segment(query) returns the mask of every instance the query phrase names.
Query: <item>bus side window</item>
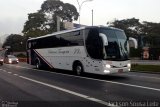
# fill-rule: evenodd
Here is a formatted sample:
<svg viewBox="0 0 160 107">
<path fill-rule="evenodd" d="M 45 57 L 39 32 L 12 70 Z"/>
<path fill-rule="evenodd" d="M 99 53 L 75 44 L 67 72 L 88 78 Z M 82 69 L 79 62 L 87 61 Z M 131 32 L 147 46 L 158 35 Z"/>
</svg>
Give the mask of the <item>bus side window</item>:
<svg viewBox="0 0 160 107">
<path fill-rule="evenodd" d="M 83 35 L 81 35 L 80 31 L 75 31 L 77 32 L 73 32 L 65 33 L 60 36 L 60 40 L 61 46 L 83 46 L 84 45 L 83 42 Z"/>
</svg>

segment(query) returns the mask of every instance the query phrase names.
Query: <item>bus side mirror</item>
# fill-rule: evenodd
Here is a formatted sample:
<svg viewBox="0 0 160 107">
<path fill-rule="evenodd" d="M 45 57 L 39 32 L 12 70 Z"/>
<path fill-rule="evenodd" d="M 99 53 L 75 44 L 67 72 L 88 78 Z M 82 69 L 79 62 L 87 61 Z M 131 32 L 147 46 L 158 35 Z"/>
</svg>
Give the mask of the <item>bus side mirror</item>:
<svg viewBox="0 0 160 107">
<path fill-rule="evenodd" d="M 108 46 L 108 39 L 106 35 L 102 33 L 99 33 L 99 36 L 102 38 L 103 46 Z"/>
<path fill-rule="evenodd" d="M 130 47 L 134 47 L 136 50 L 138 48 L 138 44 L 136 39 L 131 37 L 129 37 L 129 45 Z"/>
</svg>

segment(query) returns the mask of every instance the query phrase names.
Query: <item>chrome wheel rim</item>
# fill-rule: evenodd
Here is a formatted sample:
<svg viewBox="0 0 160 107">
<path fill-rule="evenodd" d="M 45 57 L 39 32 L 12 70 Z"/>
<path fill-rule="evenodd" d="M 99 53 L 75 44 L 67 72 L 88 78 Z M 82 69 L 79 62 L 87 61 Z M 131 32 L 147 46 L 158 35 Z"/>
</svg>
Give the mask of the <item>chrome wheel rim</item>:
<svg viewBox="0 0 160 107">
<path fill-rule="evenodd" d="M 77 66 L 76 69 L 78 75 L 80 75 L 82 71 L 82 67 L 81 66 Z"/>
<path fill-rule="evenodd" d="M 39 64 L 37 62 L 36 66 L 37 70 L 39 68 Z"/>
</svg>

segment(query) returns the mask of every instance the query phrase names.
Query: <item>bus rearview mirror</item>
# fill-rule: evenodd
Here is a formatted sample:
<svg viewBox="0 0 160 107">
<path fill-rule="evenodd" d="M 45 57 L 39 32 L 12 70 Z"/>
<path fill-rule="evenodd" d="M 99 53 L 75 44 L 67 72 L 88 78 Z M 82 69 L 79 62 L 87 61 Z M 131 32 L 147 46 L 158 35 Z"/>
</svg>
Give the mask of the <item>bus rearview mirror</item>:
<svg viewBox="0 0 160 107">
<path fill-rule="evenodd" d="M 138 48 L 138 44 L 136 39 L 131 37 L 129 37 L 129 45 L 130 47 L 134 47 L 136 50 Z"/>
<path fill-rule="evenodd" d="M 101 33 L 98 35 L 102 38 L 103 46 L 108 46 L 108 39 L 106 35 L 102 33 Z"/>
</svg>

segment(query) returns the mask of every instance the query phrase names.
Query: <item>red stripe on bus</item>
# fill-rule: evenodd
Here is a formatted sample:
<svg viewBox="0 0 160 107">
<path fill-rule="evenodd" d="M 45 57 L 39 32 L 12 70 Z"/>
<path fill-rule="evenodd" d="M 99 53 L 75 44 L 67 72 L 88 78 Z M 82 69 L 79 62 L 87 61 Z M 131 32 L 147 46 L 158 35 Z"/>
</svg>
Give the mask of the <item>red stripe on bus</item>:
<svg viewBox="0 0 160 107">
<path fill-rule="evenodd" d="M 44 57 L 43 59 L 43 55 L 42 57 L 35 49 L 33 49 L 42 60 L 49 66 L 51 67 L 49 68 L 54 68 Z"/>
</svg>

